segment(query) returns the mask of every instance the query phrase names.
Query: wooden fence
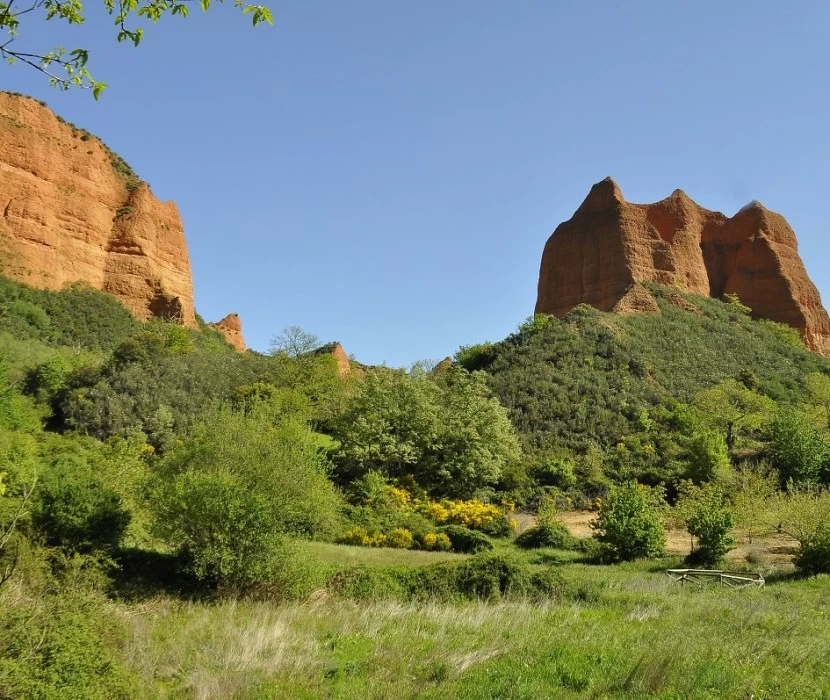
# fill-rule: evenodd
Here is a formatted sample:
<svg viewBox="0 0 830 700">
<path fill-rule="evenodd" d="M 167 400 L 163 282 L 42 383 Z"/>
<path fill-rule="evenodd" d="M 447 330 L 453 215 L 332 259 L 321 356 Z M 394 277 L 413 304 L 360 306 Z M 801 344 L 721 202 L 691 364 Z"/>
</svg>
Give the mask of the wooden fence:
<svg viewBox="0 0 830 700">
<path fill-rule="evenodd" d="M 687 582 L 698 585 L 710 585 L 714 584 L 731 588 L 762 587 L 766 584 L 761 573 L 734 572 L 715 570 L 681 569 L 669 569 L 665 573 L 673 580 L 684 586 Z"/>
</svg>

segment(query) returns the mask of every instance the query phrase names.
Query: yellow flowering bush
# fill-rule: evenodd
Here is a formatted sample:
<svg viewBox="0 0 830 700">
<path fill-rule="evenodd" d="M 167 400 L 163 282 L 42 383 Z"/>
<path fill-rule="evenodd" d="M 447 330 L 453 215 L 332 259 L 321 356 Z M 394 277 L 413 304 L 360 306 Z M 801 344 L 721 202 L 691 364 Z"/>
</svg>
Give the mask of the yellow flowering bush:
<svg viewBox="0 0 830 700">
<path fill-rule="evenodd" d="M 374 535 L 368 535 L 363 538 L 362 545 L 366 547 L 382 547 L 387 546 L 387 538 L 383 533 L 378 533 Z"/>
<path fill-rule="evenodd" d="M 383 533 L 369 534 L 365 528 L 355 526 L 346 531 L 339 540 L 340 543 L 357 546 L 372 547 L 380 547 L 385 546 L 386 541 L 386 537 Z"/>
<path fill-rule="evenodd" d="M 405 528 L 395 528 L 387 534 L 376 532 L 371 533 L 364 528 L 359 526 L 355 526 L 346 531 L 338 540 L 342 544 L 367 547 L 386 547 L 404 549 L 410 549 L 414 544 L 414 537 L 412 533 Z"/>
<path fill-rule="evenodd" d="M 412 499 L 410 493 L 406 490 L 402 488 L 393 487 L 389 486 L 388 489 L 388 493 L 395 504 L 399 507 L 406 507 Z"/>
<path fill-rule="evenodd" d="M 437 533 L 431 532 L 424 535 L 422 543 L 423 548 L 430 551 L 450 551 L 452 547 L 449 537 L 444 533 Z"/>
<path fill-rule="evenodd" d="M 471 528 L 482 527 L 494 519 L 502 515 L 502 509 L 492 504 L 487 504 L 477 500 L 463 501 L 456 501 L 444 500 L 439 503 L 431 501 L 424 502 L 420 501 L 413 502 L 416 511 L 439 524 L 453 524 Z"/>
<path fill-rule="evenodd" d="M 367 532 L 364 528 L 355 526 L 349 529 L 338 539 L 340 543 L 349 545 L 362 546 L 364 545 L 364 539 L 368 536 Z"/>
<path fill-rule="evenodd" d="M 414 504 L 414 509 L 423 516 L 432 520 L 437 523 L 446 523 L 449 517 L 449 511 L 442 504 L 432 501 L 416 501 Z"/>
<path fill-rule="evenodd" d="M 385 546 L 392 548 L 405 549 L 410 549 L 414 543 L 414 539 L 412 533 L 408 530 L 404 528 L 394 528 L 385 538 Z"/>
</svg>

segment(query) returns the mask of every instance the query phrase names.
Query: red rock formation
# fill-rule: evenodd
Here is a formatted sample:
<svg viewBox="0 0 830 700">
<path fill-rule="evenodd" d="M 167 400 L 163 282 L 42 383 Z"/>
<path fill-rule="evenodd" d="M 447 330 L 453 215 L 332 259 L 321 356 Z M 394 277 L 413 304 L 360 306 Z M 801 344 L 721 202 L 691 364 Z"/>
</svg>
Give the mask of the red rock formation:
<svg viewBox="0 0 830 700">
<path fill-rule="evenodd" d="M 37 287 L 56 289 L 79 280 L 113 294 L 142 321 L 152 317 L 172 318 L 189 327 L 196 327 L 190 264 L 181 220 L 174 202 L 160 203 L 147 184 L 138 180 L 126 165 L 96 138 L 58 119 L 47 107 L 29 98 L 0 93 L 0 255 L 3 273 Z"/>
<path fill-rule="evenodd" d="M 241 352 L 246 351 L 246 346 L 242 330 L 242 326 L 240 318 L 235 312 L 227 316 L 217 323 L 212 323 L 208 324 L 209 327 L 219 332 L 224 336 L 228 343 Z"/>
<path fill-rule="evenodd" d="M 784 323 L 798 329 L 811 349 L 826 355 L 830 354 L 830 319 L 822 305 L 819 293 L 809 278 L 798 253 L 795 235 L 783 217 L 753 202 L 731 218 L 699 206 L 679 190 L 655 204 L 634 204 L 626 202 L 616 184 L 609 177 L 596 184 L 572 218 L 561 224 L 547 241 L 541 263 L 536 312 L 563 316 L 581 302 L 606 311 L 648 310 L 635 282 L 654 282 L 717 298 L 725 294 L 735 294 L 759 317 Z"/>
<path fill-rule="evenodd" d="M 334 358 L 338 366 L 338 373 L 341 378 L 351 373 L 351 364 L 347 354 L 339 342 L 334 343 L 330 353 Z"/>
</svg>

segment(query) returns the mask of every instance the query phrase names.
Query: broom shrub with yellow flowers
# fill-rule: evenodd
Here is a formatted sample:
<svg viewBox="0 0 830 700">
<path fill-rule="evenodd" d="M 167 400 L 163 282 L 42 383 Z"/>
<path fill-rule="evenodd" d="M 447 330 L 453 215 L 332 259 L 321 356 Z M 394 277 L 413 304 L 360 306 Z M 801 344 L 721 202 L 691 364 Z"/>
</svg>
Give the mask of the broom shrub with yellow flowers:
<svg viewBox="0 0 830 700">
<path fill-rule="evenodd" d="M 352 525 L 338 540 L 343 543 L 371 547 L 419 548 L 437 551 L 479 551 L 493 547 L 486 536 L 509 537 L 517 527 L 513 515 L 515 504 L 507 499 L 496 505 L 476 499 L 464 500 L 434 500 L 408 476 L 391 482 L 377 472 L 371 471 L 350 485 L 351 501 L 347 514 Z M 453 527 L 454 536 L 437 530 Z M 459 529 L 467 533 L 478 531 L 474 534 L 460 534 Z M 402 535 L 403 531 L 409 533 L 409 537 Z"/>
</svg>

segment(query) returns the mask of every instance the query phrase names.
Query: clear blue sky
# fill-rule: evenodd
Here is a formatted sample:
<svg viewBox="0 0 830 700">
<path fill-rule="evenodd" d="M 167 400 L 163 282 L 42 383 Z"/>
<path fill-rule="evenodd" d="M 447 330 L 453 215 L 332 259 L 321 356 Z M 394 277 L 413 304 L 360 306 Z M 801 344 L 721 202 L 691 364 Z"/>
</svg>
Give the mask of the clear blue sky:
<svg viewBox="0 0 830 700">
<path fill-rule="evenodd" d="M 129 161 L 160 198 L 176 200 L 184 219 L 193 269 L 197 309 L 209 321 L 238 311 L 250 346 L 261 351 L 281 328 L 296 324 L 326 340 L 339 340 L 363 362 L 402 365 L 453 354 L 461 344 L 501 339 L 533 311 L 541 250 L 550 232 L 578 206 L 593 183 L 610 174 L 630 201 L 655 202 L 679 186 L 705 207 L 731 214 L 753 198 L 784 214 L 794 227 L 809 274 L 830 302 L 828 194 L 830 190 L 830 3 L 761 1 L 511 2 L 484 0 L 430 2 L 272 0 L 275 26 L 254 28 L 236 10 L 220 6 L 150 27 L 140 48 L 116 44 L 110 18 L 90 4 L 91 22 L 79 28 L 25 19 L 19 45 L 52 43 L 90 48 L 93 74 L 111 85 L 98 104 L 86 93 L 58 93 L 30 69 L 1 67 L 2 86 L 44 99 L 61 115 L 98 135 Z"/>
</svg>

